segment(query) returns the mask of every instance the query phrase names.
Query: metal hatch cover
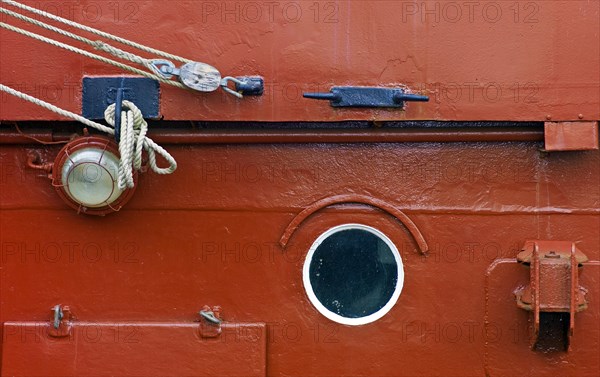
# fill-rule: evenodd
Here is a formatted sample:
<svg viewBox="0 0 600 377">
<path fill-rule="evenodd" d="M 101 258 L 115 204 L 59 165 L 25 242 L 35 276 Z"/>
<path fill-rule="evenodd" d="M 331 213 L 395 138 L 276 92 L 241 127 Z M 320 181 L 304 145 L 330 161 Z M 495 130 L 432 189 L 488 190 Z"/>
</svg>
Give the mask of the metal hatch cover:
<svg viewBox="0 0 600 377">
<path fill-rule="evenodd" d="M 54 337 L 49 334 L 50 322 L 5 322 L 4 328 L 1 376 L 118 376 L 122 377 L 129 376 L 262 376 L 266 376 L 266 325 L 262 323 L 223 323 L 220 337 L 210 338 L 200 337 L 200 323 L 96 323 L 75 321 L 70 334 L 64 337 Z"/>
</svg>

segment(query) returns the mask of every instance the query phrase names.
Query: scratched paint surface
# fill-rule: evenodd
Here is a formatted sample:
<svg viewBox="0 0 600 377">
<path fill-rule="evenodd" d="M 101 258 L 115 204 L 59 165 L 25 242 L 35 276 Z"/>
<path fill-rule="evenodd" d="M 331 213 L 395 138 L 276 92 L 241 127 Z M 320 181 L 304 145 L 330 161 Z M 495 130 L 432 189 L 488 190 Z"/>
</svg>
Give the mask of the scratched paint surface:
<svg viewBox="0 0 600 377">
<path fill-rule="evenodd" d="M 583 267 L 580 283 L 588 289 L 589 308 L 577 315 L 572 351 L 546 354 L 529 351 L 528 314 L 517 307 L 512 291 L 527 281 L 527 267 L 502 265 L 486 277 L 487 268 L 498 258 L 514 258 L 525 239 L 561 239 L 574 241 L 592 261 L 600 259 L 600 155 L 598 151 L 554 154 L 541 153 L 539 143 L 406 144 L 202 146 L 168 145 L 181 167 L 173 176 L 142 175 L 134 199 L 119 213 L 103 218 L 79 216 L 61 202 L 47 178 L 24 168 L 28 150 L 41 150 L 47 159 L 56 154 L 58 147 L 4 146 L 1 155 L 1 207 L 2 255 L 0 273 L 0 321 L 50 321 L 50 308 L 58 303 L 70 305 L 80 322 L 114 324 L 134 322 L 193 323 L 202 305 L 220 305 L 226 322 L 267 323 L 266 373 L 270 376 L 512 376 L 522 373 L 538 376 L 598 376 L 599 269 L 591 264 Z M 323 317 L 311 304 L 302 285 L 302 265 L 310 244 L 324 231 L 336 225 L 359 222 L 383 231 L 397 246 L 403 259 L 405 275 L 404 289 L 395 307 L 382 319 L 370 325 L 355 327 L 341 326 Z M 399 222 L 375 208 L 353 205 L 336 206 L 316 213 L 298 228 L 285 251 L 277 244 L 288 223 L 305 207 L 324 197 L 352 193 L 371 196 L 402 209 L 415 223 L 431 248 L 427 258 L 420 255 L 413 239 Z M 104 352 L 146 352 L 154 337 L 133 345 L 119 343 Z M 94 343 L 80 345 L 79 360 L 95 359 Z M 122 375 L 137 375 L 124 362 Z M 181 347 L 180 337 L 161 339 Z M 35 335 L 24 335 L 22 342 L 36 342 Z M 243 354 L 227 362 L 245 363 Z M 10 331 L 11 341 L 22 335 Z M 224 342 L 236 342 L 230 335 Z"/>
<path fill-rule="evenodd" d="M 600 46 L 599 42 L 600 3 L 596 1 L 484 1 L 480 2 L 406 1 L 146 1 L 87 1 L 30 1 L 26 3 L 97 28 L 164 50 L 213 65 L 225 75 L 262 75 L 266 83 L 264 96 L 238 100 L 221 91 L 210 94 L 198 94 L 163 85 L 161 113 L 168 120 L 327 121 L 360 119 L 377 120 L 429 119 L 450 120 L 600 120 Z M 0 30 L 0 76 L 2 82 L 75 112 L 81 111 L 81 78 L 86 75 L 111 75 L 123 73 L 105 65 L 4 30 Z M 410 103 L 406 110 L 366 110 L 332 109 L 327 102 L 302 99 L 302 92 L 327 92 L 330 87 L 345 85 L 398 87 L 405 84 L 415 92 L 430 95 L 430 103 Z M 0 120 L 58 119 L 55 115 L 15 99 L 2 96 Z M 3 16 L 3 20 L 30 30 L 37 29 Z M 49 37 L 53 33 L 37 31 Z"/>
</svg>

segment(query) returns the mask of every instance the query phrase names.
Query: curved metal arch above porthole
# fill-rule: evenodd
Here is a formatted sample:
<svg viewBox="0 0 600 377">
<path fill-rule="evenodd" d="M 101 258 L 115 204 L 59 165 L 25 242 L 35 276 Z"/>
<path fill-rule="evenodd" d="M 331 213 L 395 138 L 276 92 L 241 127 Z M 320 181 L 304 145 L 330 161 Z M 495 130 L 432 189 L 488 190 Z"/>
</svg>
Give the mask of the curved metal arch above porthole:
<svg viewBox="0 0 600 377">
<path fill-rule="evenodd" d="M 392 216 L 402 224 L 408 231 L 416 243 L 420 252 L 425 255 L 429 249 L 427 242 L 416 224 L 403 212 L 394 206 L 383 200 L 359 194 L 342 194 L 324 198 L 315 202 L 308 206 L 298 214 L 294 218 L 288 225 L 281 236 L 279 243 L 281 247 L 285 249 L 289 241 L 300 225 L 317 212 L 333 205 L 342 204 L 349 204 L 353 203 L 367 205 L 381 210 Z"/>
</svg>

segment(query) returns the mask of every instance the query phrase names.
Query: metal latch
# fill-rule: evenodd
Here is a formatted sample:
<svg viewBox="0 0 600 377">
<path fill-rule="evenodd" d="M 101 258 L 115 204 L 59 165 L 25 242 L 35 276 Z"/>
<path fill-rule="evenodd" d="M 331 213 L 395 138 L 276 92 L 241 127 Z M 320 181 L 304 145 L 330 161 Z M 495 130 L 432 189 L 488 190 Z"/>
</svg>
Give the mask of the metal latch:
<svg viewBox="0 0 600 377">
<path fill-rule="evenodd" d="M 264 89 L 264 79 L 259 76 L 239 76 L 241 77 L 236 77 L 235 90 L 245 96 L 250 95 L 255 96 L 259 96 L 263 95 Z"/>
<path fill-rule="evenodd" d="M 221 327 L 222 321 L 220 317 L 220 313 L 221 309 L 219 306 L 211 307 L 205 305 L 199 313 L 200 317 L 200 324 L 199 331 L 201 338 L 214 338 L 219 336 L 222 331 Z"/>
<path fill-rule="evenodd" d="M 245 95 L 260 96 L 264 93 L 264 81 L 262 77 L 254 76 L 247 76 L 233 77 L 227 76 L 229 77 L 224 77 L 221 81 L 221 88 L 228 93 L 233 95 L 239 98 L 243 98 Z M 235 85 L 235 90 L 229 87 L 229 82 L 233 82 Z"/>
<path fill-rule="evenodd" d="M 72 321 L 74 318 L 69 306 L 64 306 L 59 304 L 54 306 L 51 310 L 52 310 L 52 320 L 48 329 L 48 335 L 52 337 L 58 338 L 67 337 L 71 335 L 72 329 Z"/>
<path fill-rule="evenodd" d="M 425 102 L 429 101 L 429 97 L 415 94 L 407 93 L 405 89 L 399 88 L 363 87 L 332 87 L 329 93 L 304 93 L 304 98 L 323 100 L 329 100 L 332 107 L 363 107 L 371 108 L 376 107 L 399 108 L 404 108 L 404 101 L 416 101 Z"/>
<path fill-rule="evenodd" d="M 517 304 L 520 308 L 533 312 L 533 324 L 531 346 L 533 350 L 552 350 L 562 348 L 569 351 L 571 337 L 574 331 L 575 313 L 588 308 L 585 296 L 587 290 L 579 286 L 579 267 L 589 258 L 571 242 L 534 240 L 526 242 L 522 250 L 517 256 L 518 261 L 530 267 L 530 281 L 529 285 L 519 288 L 515 293 Z"/>
</svg>

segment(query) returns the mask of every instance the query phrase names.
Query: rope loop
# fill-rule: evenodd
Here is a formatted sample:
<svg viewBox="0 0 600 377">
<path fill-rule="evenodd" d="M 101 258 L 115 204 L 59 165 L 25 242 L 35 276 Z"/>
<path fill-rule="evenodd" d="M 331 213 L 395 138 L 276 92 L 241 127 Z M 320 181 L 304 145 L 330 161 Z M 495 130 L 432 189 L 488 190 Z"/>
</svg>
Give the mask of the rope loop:
<svg viewBox="0 0 600 377">
<path fill-rule="evenodd" d="M 122 103 L 121 124 L 121 139 L 119 143 L 119 150 L 121 157 L 118 178 L 118 187 L 122 189 L 134 187 L 133 172 L 141 170 L 142 162 L 142 153 L 145 149 L 148 154 L 149 165 L 155 173 L 163 175 L 172 173 L 177 169 L 177 164 L 174 158 L 163 148 L 147 137 L 148 125 L 144 118 L 142 113 L 136 105 L 130 101 L 124 100 Z M 115 126 L 115 104 L 112 104 L 104 111 L 105 120 L 114 130 Z M 156 154 L 161 156 L 169 163 L 169 167 L 163 168 L 159 167 L 156 160 Z"/>
<path fill-rule="evenodd" d="M 119 147 L 121 159 L 118 182 L 119 188 L 133 187 L 133 168 L 137 171 L 141 169 L 143 149 L 147 151 L 151 169 L 156 173 L 161 175 L 172 174 L 177 168 L 177 164 L 174 158 L 163 148 L 147 136 L 148 125 L 138 107 L 132 102 L 125 100 L 122 103 L 121 131 L 122 135 Z M 4 92 L 42 107 L 62 116 L 78 121 L 87 126 L 111 135 L 115 135 L 115 104 L 110 105 L 105 111 L 105 119 L 109 126 L 98 123 L 29 95 L 0 83 L 0 92 Z M 157 154 L 163 157 L 170 165 L 165 168 L 159 167 L 156 161 Z"/>
</svg>

